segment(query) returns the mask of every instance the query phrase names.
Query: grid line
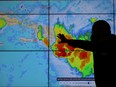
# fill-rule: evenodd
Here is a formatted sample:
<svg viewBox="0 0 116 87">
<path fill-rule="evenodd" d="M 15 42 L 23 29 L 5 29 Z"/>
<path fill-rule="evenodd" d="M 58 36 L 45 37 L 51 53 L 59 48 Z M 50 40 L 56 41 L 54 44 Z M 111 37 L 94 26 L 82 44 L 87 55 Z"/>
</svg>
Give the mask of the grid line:
<svg viewBox="0 0 116 87">
<path fill-rule="evenodd" d="M 48 0 L 50 1 L 46 0 L 0 0 L 1 1 L 12 1 L 10 2 L 15 1 L 49 1 L 47 2 L 54 1 L 60 1 L 58 0 Z M 62 1 L 79 1 L 77 0 L 59 0 Z M 85 1 L 87 0 L 82 0 Z M 90 0 L 92 1 L 94 0 Z"/>
<path fill-rule="evenodd" d="M 0 50 L 0 52 L 36 52 L 45 51 L 49 51 L 47 50 Z"/>
<path fill-rule="evenodd" d="M 86 50 L 0 50 L 0 52 L 37 52 L 44 51 L 42 52 L 47 51 L 64 51 L 62 52 L 67 51 L 71 51 L 69 52 L 74 51 L 88 51 Z M 116 50 L 115 49 L 115 51 L 116 51 Z"/>
<path fill-rule="evenodd" d="M 114 13 L 115 12 L 111 13 L 0 13 L 0 15 L 113 15 Z M 50 8 L 49 6 L 48 9 Z"/>
<path fill-rule="evenodd" d="M 48 0 L 48 41 L 49 41 L 48 44 L 48 87 L 50 87 L 50 72 L 49 74 L 50 68 L 50 53 L 49 55 L 50 51 L 49 49 L 50 47 L 50 39 L 49 39 L 50 37 L 50 17 L 49 12 L 50 14 L 50 7 L 49 9 L 50 4 L 50 0 Z"/>
<path fill-rule="evenodd" d="M 33 1 L 31 2 L 36 1 L 44 1 L 42 2 L 47 1 L 49 0 L 0 0 L 1 1 L 11 1 L 9 2 L 16 1 L 25 1 L 23 2 L 28 1 Z"/>
</svg>

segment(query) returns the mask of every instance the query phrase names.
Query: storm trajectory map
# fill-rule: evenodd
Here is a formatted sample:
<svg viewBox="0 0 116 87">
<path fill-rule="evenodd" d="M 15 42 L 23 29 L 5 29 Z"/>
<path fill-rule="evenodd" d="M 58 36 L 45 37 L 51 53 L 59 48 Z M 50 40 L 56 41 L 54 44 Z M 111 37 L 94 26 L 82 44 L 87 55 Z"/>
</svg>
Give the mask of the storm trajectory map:
<svg viewBox="0 0 116 87">
<path fill-rule="evenodd" d="M 106 20 L 110 25 L 113 33 L 115 33 L 114 28 L 114 15 L 113 13 L 116 9 L 113 9 L 113 2 L 116 4 L 115 0 L 60 0 L 62 1 L 54 0 L 40 0 L 36 1 L 0 1 L 0 86 L 5 86 L 9 87 L 16 86 L 29 86 L 60 87 L 63 85 L 73 86 L 71 85 L 77 86 L 80 84 L 75 82 L 76 83 L 66 82 L 61 82 L 57 81 L 57 78 L 65 78 L 69 77 L 72 78 L 94 78 L 93 57 L 92 52 L 88 51 L 78 48 L 74 48 L 65 43 L 59 43 L 60 39 L 56 37 L 59 33 L 63 34 L 68 39 L 90 40 L 92 26 L 95 21 L 100 20 Z M 86 85 L 91 85 L 89 80 Z"/>
</svg>

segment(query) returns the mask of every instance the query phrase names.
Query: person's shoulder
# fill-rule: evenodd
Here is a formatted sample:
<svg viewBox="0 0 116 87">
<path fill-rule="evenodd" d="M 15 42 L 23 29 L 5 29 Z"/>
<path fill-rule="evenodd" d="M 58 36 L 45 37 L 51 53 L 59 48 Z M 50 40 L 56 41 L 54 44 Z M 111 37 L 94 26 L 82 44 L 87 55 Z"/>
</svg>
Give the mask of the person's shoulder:
<svg viewBox="0 0 116 87">
<path fill-rule="evenodd" d="M 116 40 L 116 35 L 115 34 L 111 34 L 111 38 L 112 40 Z"/>
<path fill-rule="evenodd" d="M 115 34 L 111 34 L 110 41 L 110 43 L 114 44 L 116 48 L 116 35 Z"/>
</svg>

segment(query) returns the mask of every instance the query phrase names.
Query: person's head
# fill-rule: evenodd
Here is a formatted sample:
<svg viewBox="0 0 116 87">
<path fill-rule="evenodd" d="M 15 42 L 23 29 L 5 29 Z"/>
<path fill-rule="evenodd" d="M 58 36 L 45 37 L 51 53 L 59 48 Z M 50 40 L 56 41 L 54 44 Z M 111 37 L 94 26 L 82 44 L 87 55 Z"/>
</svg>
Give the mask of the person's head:
<svg viewBox="0 0 116 87">
<path fill-rule="evenodd" d="M 108 37 L 111 33 L 110 27 L 109 23 L 104 20 L 99 20 L 95 22 L 92 27 L 92 31 L 91 40 L 94 41 L 98 41 L 99 39 L 103 39 L 104 37 Z"/>
</svg>

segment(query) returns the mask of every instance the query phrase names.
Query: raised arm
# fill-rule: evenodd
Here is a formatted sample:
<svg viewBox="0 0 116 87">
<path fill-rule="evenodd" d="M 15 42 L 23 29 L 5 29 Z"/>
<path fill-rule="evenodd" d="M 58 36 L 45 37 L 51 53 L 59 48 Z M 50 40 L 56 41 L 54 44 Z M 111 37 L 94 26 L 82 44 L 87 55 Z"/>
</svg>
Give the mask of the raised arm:
<svg viewBox="0 0 116 87">
<path fill-rule="evenodd" d="M 76 48 L 76 47 L 84 49 L 88 51 L 93 51 L 95 47 L 93 43 L 90 41 L 78 40 L 66 39 L 64 35 L 62 34 L 58 34 L 58 36 L 57 37 L 61 39 L 61 42 L 58 43 L 69 43 L 67 44 L 75 48 Z"/>
</svg>

